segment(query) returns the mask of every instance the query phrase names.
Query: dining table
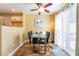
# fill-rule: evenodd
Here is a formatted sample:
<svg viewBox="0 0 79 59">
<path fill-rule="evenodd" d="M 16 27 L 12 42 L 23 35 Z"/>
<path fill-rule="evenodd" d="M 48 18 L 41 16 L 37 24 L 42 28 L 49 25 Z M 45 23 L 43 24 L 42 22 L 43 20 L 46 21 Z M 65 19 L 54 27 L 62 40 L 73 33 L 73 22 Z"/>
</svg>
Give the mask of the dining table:
<svg viewBox="0 0 79 59">
<path fill-rule="evenodd" d="M 46 36 L 45 34 L 36 34 L 36 33 L 32 35 L 31 41 L 33 41 L 33 38 L 38 38 L 35 40 L 39 39 L 37 40 L 40 41 L 40 38 L 44 39 L 45 42 Z M 33 43 L 31 44 L 35 47 L 40 47 L 40 46 L 39 42 L 38 44 L 33 44 Z M 46 50 L 46 43 L 45 45 L 45 52 Z M 34 49 L 35 51 L 35 48 Z"/>
</svg>

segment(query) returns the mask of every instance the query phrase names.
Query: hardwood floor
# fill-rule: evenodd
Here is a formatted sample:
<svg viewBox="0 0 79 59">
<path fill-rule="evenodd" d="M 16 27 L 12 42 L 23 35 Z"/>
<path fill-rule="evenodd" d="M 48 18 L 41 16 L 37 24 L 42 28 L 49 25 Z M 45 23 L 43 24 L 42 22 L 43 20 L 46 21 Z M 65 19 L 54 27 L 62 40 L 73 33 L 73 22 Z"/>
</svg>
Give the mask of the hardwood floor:
<svg viewBox="0 0 79 59">
<path fill-rule="evenodd" d="M 45 48 L 47 49 L 46 53 L 41 52 L 43 51 L 39 52 L 36 52 L 36 54 L 33 50 L 33 49 L 32 45 L 27 42 L 21 47 L 20 48 L 15 54 L 15 56 L 54 56 L 54 54 L 52 50 L 52 49 L 54 45 L 52 43 L 48 44 L 49 45 Z"/>
</svg>

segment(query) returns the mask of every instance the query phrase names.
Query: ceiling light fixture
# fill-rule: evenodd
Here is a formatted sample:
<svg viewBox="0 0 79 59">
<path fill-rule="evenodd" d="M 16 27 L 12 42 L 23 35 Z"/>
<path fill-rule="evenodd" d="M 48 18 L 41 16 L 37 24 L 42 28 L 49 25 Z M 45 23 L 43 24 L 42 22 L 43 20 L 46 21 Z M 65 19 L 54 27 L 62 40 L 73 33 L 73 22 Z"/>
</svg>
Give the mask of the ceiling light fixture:
<svg viewBox="0 0 79 59">
<path fill-rule="evenodd" d="M 35 4 L 39 7 L 37 8 L 31 9 L 31 11 L 35 11 L 38 10 L 38 15 L 39 15 L 43 12 L 49 13 L 50 11 L 44 8 L 50 7 L 48 6 L 52 6 L 52 3 L 47 3 L 49 4 L 44 5 L 41 3 L 37 3 Z"/>
<path fill-rule="evenodd" d="M 39 11 L 40 12 L 44 12 L 44 8 L 43 7 L 39 8 L 38 12 Z"/>
</svg>

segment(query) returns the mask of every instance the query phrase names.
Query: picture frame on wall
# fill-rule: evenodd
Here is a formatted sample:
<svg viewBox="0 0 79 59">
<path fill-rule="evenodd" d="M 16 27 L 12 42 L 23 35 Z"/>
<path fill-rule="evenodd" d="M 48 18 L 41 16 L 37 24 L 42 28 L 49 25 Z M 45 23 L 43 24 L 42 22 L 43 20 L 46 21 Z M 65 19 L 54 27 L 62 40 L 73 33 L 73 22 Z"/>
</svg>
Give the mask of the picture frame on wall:
<svg viewBox="0 0 79 59">
<path fill-rule="evenodd" d="M 35 27 L 39 28 L 43 28 L 44 26 L 44 21 L 40 19 L 36 20 L 35 21 Z"/>
</svg>

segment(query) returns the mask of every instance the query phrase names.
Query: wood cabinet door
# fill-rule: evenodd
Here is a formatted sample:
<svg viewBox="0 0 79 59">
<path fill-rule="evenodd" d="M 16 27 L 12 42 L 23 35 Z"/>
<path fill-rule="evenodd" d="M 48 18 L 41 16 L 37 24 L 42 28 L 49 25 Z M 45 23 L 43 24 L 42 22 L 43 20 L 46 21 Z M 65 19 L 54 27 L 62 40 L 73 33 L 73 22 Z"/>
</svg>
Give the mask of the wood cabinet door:
<svg viewBox="0 0 79 59">
<path fill-rule="evenodd" d="M 4 16 L 0 16 L 0 25 L 4 25 Z"/>
</svg>

